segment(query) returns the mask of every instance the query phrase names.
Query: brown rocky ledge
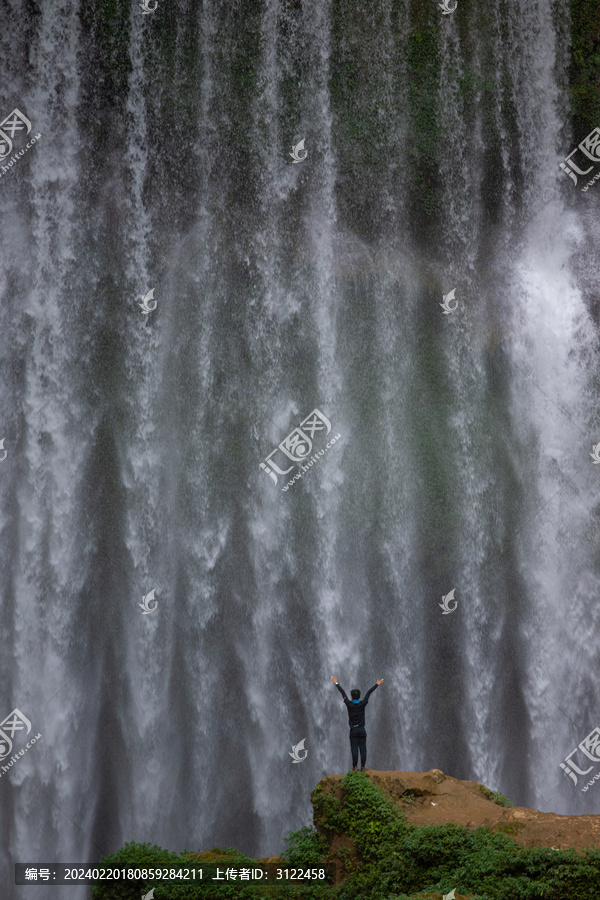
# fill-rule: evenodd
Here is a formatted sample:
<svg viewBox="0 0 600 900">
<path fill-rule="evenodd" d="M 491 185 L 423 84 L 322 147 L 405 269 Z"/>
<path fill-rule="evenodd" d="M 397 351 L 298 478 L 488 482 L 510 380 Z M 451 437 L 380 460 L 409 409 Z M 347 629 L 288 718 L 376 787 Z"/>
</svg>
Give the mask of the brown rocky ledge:
<svg viewBox="0 0 600 900">
<path fill-rule="evenodd" d="M 366 770 L 368 778 L 393 800 L 403 812 L 408 823 L 419 826 L 453 823 L 471 828 L 487 826 L 493 831 L 508 835 L 518 844 L 528 847 L 545 847 L 559 849 L 573 848 L 577 850 L 600 848 L 600 815 L 559 815 L 522 807 L 505 808 L 486 798 L 484 785 L 474 781 L 463 781 L 446 775 L 437 768 L 424 773 Z M 343 776 L 335 774 L 322 778 L 320 785 L 324 793 L 331 793 L 341 800 L 340 782 Z M 335 858 L 338 847 L 347 847 L 349 839 L 342 835 L 334 837 L 330 849 L 330 860 Z M 315 816 L 315 825 L 319 831 L 319 823 Z"/>
</svg>

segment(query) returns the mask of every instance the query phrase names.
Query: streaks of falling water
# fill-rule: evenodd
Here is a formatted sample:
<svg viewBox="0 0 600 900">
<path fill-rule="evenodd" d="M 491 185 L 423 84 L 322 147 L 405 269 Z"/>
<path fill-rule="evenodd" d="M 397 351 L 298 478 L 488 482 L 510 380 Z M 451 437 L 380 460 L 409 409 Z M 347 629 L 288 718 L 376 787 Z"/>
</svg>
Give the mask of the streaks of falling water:
<svg viewBox="0 0 600 900">
<path fill-rule="evenodd" d="M 16 70 L 3 73 L 2 109 L 25 109 L 41 139 L 1 185 L 2 216 L 7 226 L 2 242 L 3 348 L 4 385 L 2 411 L 14 407 L 8 418 L 14 467 L 3 485 L 2 509 L 11 516 L 4 529 L 2 611 L 3 645 L 12 651 L 6 659 L 7 677 L 3 679 L 2 709 L 23 708 L 43 739 L 2 784 L 2 843 L 0 869 L 11 876 L 13 861 L 29 857 L 34 849 L 50 859 L 74 853 L 73 839 L 54 814 L 57 808 L 72 816 L 77 803 L 72 794 L 73 780 L 66 772 L 73 751 L 77 697 L 71 696 L 55 717 L 50 701 L 53 693 L 69 676 L 71 664 L 67 647 L 76 607 L 78 532 L 74 527 L 77 517 L 77 482 L 70 479 L 71 468 L 80 473 L 87 437 L 72 426 L 79 412 L 74 401 L 73 359 L 75 349 L 68 340 L 72 311 L 67 300 L 73 271 L 74 199 L 79 178 L 77 125 L 72 113 L 78 102 L 80 87 L 76 62 L 79 38 L 77 3 L 59 3 L 43 11 L 34 23 L 14 4 L 3 58 L 7 67 L 16 62 Z M 32 41 L 38 52 L 26 59 L 21 51 Z M 14 887 L 3 883 L 2 896 L 11 896 Z"/>
</svg>

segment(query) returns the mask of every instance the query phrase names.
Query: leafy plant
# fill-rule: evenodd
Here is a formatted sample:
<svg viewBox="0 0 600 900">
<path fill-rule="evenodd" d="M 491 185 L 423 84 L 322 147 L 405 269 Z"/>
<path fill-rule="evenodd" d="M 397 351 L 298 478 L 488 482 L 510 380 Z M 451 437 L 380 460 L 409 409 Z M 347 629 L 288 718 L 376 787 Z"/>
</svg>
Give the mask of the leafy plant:
<svg viewBox="0 0 600 900">
<path fill-rule="evenodd" d="M 511 808 L 516 805 L 512 802 L 506 796 L 499 792 L 493 791 L 482 785 L 480 786 L 481 794 L 487 799 L 501 806 Z"/>
<path fill-rule="evenodd" d="M 290 832 L 284 840 L 286 847 L 284 855 L 287 864 L 291 866 L 317 866 L 322 863 L 327 851 L 327 843 L 318 833 L 314 827 L 305 826 L 294 832 Z"/>
</svg>

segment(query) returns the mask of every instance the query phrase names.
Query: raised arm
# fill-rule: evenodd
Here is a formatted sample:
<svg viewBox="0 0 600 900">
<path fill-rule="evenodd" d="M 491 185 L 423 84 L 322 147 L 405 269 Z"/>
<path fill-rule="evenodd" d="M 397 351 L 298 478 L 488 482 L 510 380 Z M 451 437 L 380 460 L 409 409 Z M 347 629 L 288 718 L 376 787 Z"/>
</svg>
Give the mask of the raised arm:
<svg viewBox="0 0 600 900">
<path fill-rule="evenodd" d="M 344 690 L 334 676 L 331 676 L 331 680 L 335 685 L 342 695 L 345 701 L 347 700 L 347 696 Z"/>
<path fill-rule="evenodd" d="M 367 692 L 365 696 L 364 701 L 365 705 L 367 703 L 370 696 L 377 687 L 382 683 L 383 683 L 383 679 L 379 679 L 374 686 L 371 687 Z"/>
</svg>

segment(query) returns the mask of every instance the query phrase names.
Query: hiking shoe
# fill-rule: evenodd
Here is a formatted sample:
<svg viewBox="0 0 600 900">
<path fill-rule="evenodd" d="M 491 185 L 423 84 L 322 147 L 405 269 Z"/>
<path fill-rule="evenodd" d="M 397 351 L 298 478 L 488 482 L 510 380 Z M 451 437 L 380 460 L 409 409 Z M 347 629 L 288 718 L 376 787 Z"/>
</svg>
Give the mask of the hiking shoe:
<svg viewBox="0 0 600 900">
<path fill-rule="evenodd" d="M 361 771 L 363 772 L 367 770 L 366 769 L 363 765 L 360 770 Z"/>
<path fill-rule="evenodd" d="M 356 765 L 355 767 L 354 765 L 352 768 L 352 771 L 356 771 L 357 769 Z"/>
</svg>

